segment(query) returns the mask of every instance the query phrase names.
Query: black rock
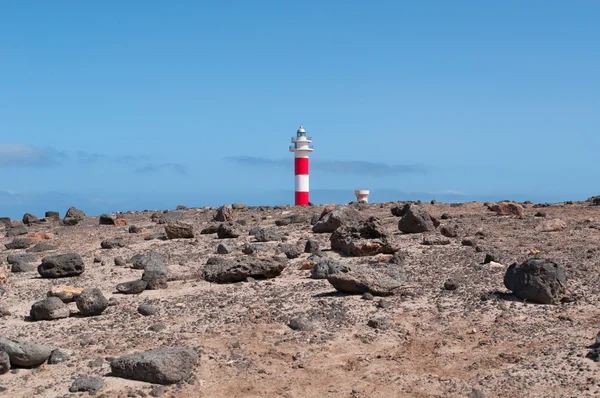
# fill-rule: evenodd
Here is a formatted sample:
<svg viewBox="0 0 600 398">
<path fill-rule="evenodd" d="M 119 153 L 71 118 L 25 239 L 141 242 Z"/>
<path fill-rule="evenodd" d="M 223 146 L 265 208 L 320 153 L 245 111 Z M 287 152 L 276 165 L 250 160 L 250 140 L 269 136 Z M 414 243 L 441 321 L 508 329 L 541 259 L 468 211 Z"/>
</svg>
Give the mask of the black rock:
<svg viewBox="0 0 600 398">
<path fill-rule="evenodd" d="M 48 220 L 54 221 L 58 221 L 60 219 L 60 215 L 59 212 L 53 211 L 49 211 L 45 212 L 45 218 Z"/>
<path fill-rule="evenodd" d="M 319 251 L 320 247 L 319 248 L 319 243 L 317 240 L 313 239 L 308 239 L 306 242 L 304 252 L 307 253 L 315 253 Z"/>
<path fill-rule="evenodd" d="M 233 220 L 233 208 L 229 204 L 225 204 L 218 209 L 217 212 L 214 217 L 214 220 L 220 222 L 224 222 Z"/>
<path fill-rule="evenodd" d="M 119 293 L 128 294 L 139 294 L 143 292 L 146 288 L 148 284 L 145 280 L 136 280 L 134 281 L 124 282 L 117 285 L 116 289 Z"/>
<path fill-rule="evenodd" d="M 218 224 L 212 224 L 214 225 L 209 225 L 209 226 L 201 230 L 200 234 L 212 234 L 217 233 L 219 226 Z"/>
<path fill-rule="evenodd" d="M 51 354 L 49 358 L 47 363 L 50 364 L 56 364 L 68 361 L 69 359 L 69 355 L 65 352 L 59 349 L 54 349 Z"/>
<path fill-rule="evenodd" d="M 27 234 L 28 232 L 27 228 L 22 224 L 18 224 L 18 225 L 10 227 L 7 231 L 6 233 L 6 237 L 13 237 Z"/>
<path fill-rule="evenodd" d="M 146 271 L 162 271 L 165 273 L 167 272 L 165 263 L 164 256 L 158 252 L 154 251 L 149 252 L 144 254 L 137 254 L 131 258 L 132 268 L 137 269 L 142 269 Z"/>
<path fill-rule="evenodd" d="M 254 235 L 255 239 L 259 242 L 262 242 L 277 241 L 281 239 L 281 235 L 276 231 L 272 229 L 268 228 L 260 228 L 256 231 Z"/>
<path fill-rule="evenodd" d="M 76 299 L 76 304 L 79 311 L 81 315 L 86 316 L 93 316 L 100 315 L 108 306 L 108 300 L 105 298 L 100 289 L 96 288 L 89 288 L 84 290 Z"/>
<path fill-rule="evenodd" d="M 115 218 L 114 216 L 107 214 L 101 214 L 99 218 L 99 225 L 115 225 L 116 216 Z"/>
<path fill-rule="evenodd" d="M 370 319 L 367 323 L 369 327 L 376 329 L 385 330 L 389 328 L 390 326 L 390 322 L 388 319 L 384 318 L 373 318 L 375 319 Z"/>
<path fill-rule="evenodd" d="M 70 253 L 68 254 L 63 254 L 54 256 L 44 257 L 41 264 L 38 267 L 38 273 L 44 278 L 56 278 L 77 276 L 83 273 L 85 268 L 83 261 L 80 255 L 75 253 Z"/>
<path fill-rule="evenodd" d="M 546 217 L 547 215 L 547 213 L 545 212 L 540 211 L 536 213 L 535 216 L 536 217 Z"/>
<path fill-rule="evenodd" d="M 68 391 L 73 393 L 78 392 L 87 392 L 91 395 L 94 395 L 102 389 L 104 385 L 104 381 L 103 378 L 94 376 L 81 376 L 76 379 L 73 382 Z"/>
<path fill-rule="evenodd" d="M 374 217 L 371 217 L 366 220 L 357 221 L 345 224 L 336 229 L 330 236 L 331 249 L 348 256 L 372 256 L 378 254 L 393 254 L 395 250 L 389 241 L 388 235 L 384 229 L 381 221 Z"/>
<path fill-rule="evenodd" d="M 279 276 L 286 265 L 272 259 L 265 259 L 249 257 L 239 257 L 234 259 L 216 258 L 209 258 L 203 270 L 203 277 L 206 281 L 216 283 L 230 283 L 241 282 L 250 277 L 257 279 L 272 278 Z"/>
<path fill-rule="evenodd" d="M 28 225 L 41 222 L 41 220 L 37 217 L 36 216 L 29 213 L 26 213 L 23 217 L 22 222 L 26 225 Z"/>
<path fill-rule="evenodd" d="M 36 367 L 46 362 L 50 356 L 53 350 L 53 348 L 49 346 L 21 340 L 9 339 L 10 338 L 0 337 L 0 352 L 4 351 L 9 355 L 11 366 L 28 367 Z"/>
<path fill-rule="evenodd" d="M 457 281 L 453 279 L 449 279 L 444 282 L 444 289 L 452 291 L 458 289 L 459 285 L 458 281 Z"/>
<path fill-rule="evenodd" d="M 57 247 L 53 245 L 46 242 L 40 242 L 38 243 L 32 247 L 26 250 L 27 253 L 36 253 L 55 250 L 57 249 Z"/>
<path fill-rule="evenodd" d="M 301 331 L 310 331 L 314 330 L 314 327 L 310 322 L 303 318 L 298 317 L 294 317 L 296 318 L 292 318 L 289 322 L 288 325 L 292 330 Z"/>
<path fill-rule="evenodd" d="M 22 262 L 16 262 L 18 263 L 13 263 L 11 266 L 11 272 L 15 273 L 32 272 L 36 271 L 37 267 L 35 264 L 28 263 Z"/>
<path fill-rule="evenodd" d="M 150 383 L 167 385 L 177 383 L 190 377 L 192 369 L 198 360 L 198 354 L 192 349 L 175 347 L 175 348 L 160 349 L 126 355 L 111 361 L 110 365 L 113 376 Z"/>
<path fill-rule="evenodd" d="M 353 268 L 348 264 L 344 263 L 338 260 L 329 258 L 324 258 L 319 260 L 313 268 L 311 272 L 311 279 L 327 279 L 331 275 L 341 272 L 346 272 L 351 270 Z"/>
<path fill-rule="evenodd" d="M 154 315 L 158 313 L 158 309 L 155 307 L 151 305 L 146 303 L 143 303 L 139 305 L 137 310 L 141 315 L 145 316 L 149 316 Z"/>
<path fill-rule="evenodd" d="M 288 259 L 294 259 L 300 257 L 301 253 L 298 247 L 294 245 L 289 244 L 279 245 L 279 250 L 283 253 L 285 254 Z"/>
<path fill-rule="evenodd" d="M 241 226 L 237 223 L 230 221 L 222 223 L 218 226 L 217 233 L 217 237 L 220 239 L 233 238 L 237 238 L 242 234 L 241 230 Z"/>
<path fill-rule="evenodd" d="M 423 208 L 411 206 L 398 223 L 398 229 L 404 233 L 419 233 L 433 231 L 436 227 L 437 221 Z"/>
<path fill-rule="evenodd" d="M 485 264 L 489 264 L 491 262 L 495 261 L 495 256 L 491 253 L 487 253 L 486 255 L 483 263 Z"/>
<path fill-rule="evenodd" d="M 148 270 L 143 273 L 142 278 L 143 281 L 147 282 L 146 290 L 152 290 L 167 289 L 168 285 L 168 277 L 166 273 L 160 270 Z"/>
<path fill-rule="evenodd" d="M 227 254 L 231 253 L 231 249 L 227 246 L 226 245 L 221 243 L 221 244 L 218 245 L 216 251 L 217 254 Z"/>
<path fill-rule="evenodd" d="M 29 247 L 33 244 L 33 240 L 29 238 L 25 237 L 17 237 L 11 242 L 5 244 L 6 249 L 12 250 L 25 249 Z"/>
<path fill-rule="evenodd" d="M 0 375 L 5 374 L 9 372 L 11 368 L 9 355 L 5 352 L 4 351 L 0 351 Z"/>
<path fill-rule="evenodd" d="M 107 239 L 102 241 L 101 244 L 101 248 L 106 249 L 111 249 L 125 247 L 125 243 L 122 238 L 110 238 L 112 239 Z"/>
<path fill-rule="evenodd" d="M 338 229 L 341 225 L 355 223 L 361 221 L 362 219 L 361 213 L 352 207 L 346 206 L 341 206 L 323 215 L 316 223 L 311 230 L 316 233 L 331 233 Z"/>
<path fill-rule="evenodd" d="M 514 263 L 508 267 L 504 277 L 504 283 L 505 287 L 513 292 L 518 298 L 542 304 L 555 304 L 559 303 L 567 287 L 567 282 L 564 270 L 562 266 L 550 260 L 538 258 L 531 258 L 518 265 Z"/>
<path fill-rule="evenodd" d="M 9 254 L 6 259 L 7 259 L 8 264 L 13 264 L 22 262 L 29 263 L 34 263 L 36 262 L 36 258 L 35 256 L 31 254 L 21 253 L 16 253 L 12 254 Z"/>
</svg>

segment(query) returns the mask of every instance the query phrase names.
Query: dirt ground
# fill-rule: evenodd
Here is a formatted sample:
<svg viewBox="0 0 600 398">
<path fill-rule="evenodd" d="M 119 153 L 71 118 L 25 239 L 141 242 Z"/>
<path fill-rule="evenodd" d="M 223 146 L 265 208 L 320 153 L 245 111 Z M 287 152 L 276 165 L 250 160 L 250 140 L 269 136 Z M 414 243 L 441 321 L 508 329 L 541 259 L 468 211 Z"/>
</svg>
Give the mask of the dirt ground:
<svg viewBox="0 0 600 398">
<path fill-rule="evenodd" d="M 105 385 L 97 396 L 112 397 L 159 396 L 163 391 L 165 397 L 530 397 L 584 397 L 600 395 L 598 364 L 585 357 L 600 328 L 600 208 L 587 203 L 557 204 L 541 208 L 526 203 L 525 216 L 498 216 L 481 203 L 421 205 L 437 218 L 446 212 L 453 218 L 441 220 L 442 226 L 457 226 L 459 233 L 448 245 L 425 246 L 422 239 L 440 233 L 403 234 L 397 229 L 398 219 L 389 212 L 394 203 L 367 205 L 360 213 L 380 218 L 401 250 L 407 254 L 403 267 L 413 287 L 396 296 L 368 298 L 337 293 L 327 280 L 312 280 L 309 270 L 301 269 L 310 253 L 288 261 L 283 273 L 277 278 L 228 284 L 213 284 L 202 280 L 202 269 L 208 258 L 215 255 L 218 243 L 226 243 L 234 252 L 223 257 L 243 256 L 241 247 L 255 239 L 246 232 L 254 225 L 269 226 L 285 234 L 288 243 L 297 243 L 302 250 L 307 238 L 317 238 L 326 257 L 341 257 L 330 249 L 329 234 L 313 234 L 309 217 L 322 211 L 322 206 L 307 207 L 249 208 L 235 211 L 235 219 L 246 219 L 245 234 L 235 239 L 217 239 L 215 234 L 201 235 L 199 231 L 212 223 L 216 208 L 185 209 L 183 221 L 193 224 L 197 235 L 193 239 L 145 240 L 146 235 L 164 231 L 164 226 L 151 220 L 152 212 L 122 213 L 129 226 L 98 225 L 98 217 L 88 217 L 78 226 L 65 226 L 55 221 L 28 226 L 29 231 L 52 232 L 57 250 L 35 254 L 38 259 L 52 254 L 80 253 L 87 269 L 80 277 L 43 280 L 37 272 L 10 273 L 0 305 L 11 313 L 0 320 L 0 335 L 47 344 L 70 353 L 70 361 L 28 369 L 15 369 L 0 377 L 1 397 L 40 397 L 87 396 L 87 392 L 70 394 L 69 387 L 76 376 L 104 376 Z M 134 352 L 172 346 L 196 348 L 202 353 L 189 381 L 163 387 L 110 376 L 109 359 Z M 534 253 L 565 266 L 569 291 L 575 301 L 553 305 L 538 305 L 517 300 L 502 284 L 507 265 L 525 260 Z M 116 303 L 99 316 L 33 322 L 28 319 L 30 307 L 56 286 L 98 287 Z M 117 294 L 115 287 L 118 283 L 138 279 L 143 271 L 114 265 L 114 257 L 128 258 L 152 250 L 165 254 L 171 277 L 167 290 L 147 290 L 138 295 Z M 566 223 L 566 230 L 541 233 L 543 223 L 558 217 Z M 277 227 L 274 221 L 295 213 L 308 217 L 306 222 Z M 291 330 L 288 321 L 299 316 L 315 325 L 311 331 Z M 115 249 L 100 249 L 102 239 L 123 236 L 127 246 Z M 385 254 L 373 257 L 343 258 L 347 263 L 362 264 L 387 261 Z M 157 315 L 143 316 L 136 311 L 139 303 L 151 303 L 159 309 Z M 389 329 L 369 327 L 369 320 L 381 318 L 390 322 Z M 451 278 L 458 281 L 458 290 L 444 290 L 444 282 Z M 268 255 L 275 255 L 279 242 L 264 243 Z M 130 225 L 147 228 L 147 233 L 128 233 Z M 485 254 L 494 253 L 496 263 L 483 265 Z M 464 237 L 472 237 L 477 247 L 462 244 Z M 25 250 L 2 250 L 4 265 L 7 255 Z M 13 239 L 1 237 L 0 248 Z M 539 210 L 547 213 L 547 217 L 535 217 Z M 69 303 L 73 313 L 77 313 L 75 303 Z"/>
</svg>

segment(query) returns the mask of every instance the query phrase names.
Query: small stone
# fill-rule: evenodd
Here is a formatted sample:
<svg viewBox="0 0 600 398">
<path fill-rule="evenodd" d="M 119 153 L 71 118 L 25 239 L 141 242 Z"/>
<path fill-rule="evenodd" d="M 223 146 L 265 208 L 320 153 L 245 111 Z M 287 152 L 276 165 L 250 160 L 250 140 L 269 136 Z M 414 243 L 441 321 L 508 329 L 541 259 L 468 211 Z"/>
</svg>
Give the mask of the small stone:
<svg viewBox="0 0 600 398">
<path fill-rule="evenodd" d="M 378 301 L 377 305 L 379 308 L 386 309 L 391 307 L 391 302 L 387 300 L 383 300 L 383 299 Z"/>
<path fill-rule="evenodd" d="M 121 257 L 116 257 L 115 259 L 114 257 L 114 262 L 115 266 L 119 266 L 122 267 L 126 266 L 126 260 Z"/>
<path fill-rule="evenodd" d="M 81 376 L 74 380 L 72 384 L 69 389 L 69 392 L 87 392 L 91 395 L 94 395 L 103 388 L 104 384 L 103 378 L 94 376 Z"/>
<path fill-rule="evenodd" d="M 0 351 L 0 375 L 5 374 L 9 372 L 11 367 L 9 355 L 5 352 L 4 351 Z"/>
<path fill-rule="evenodd" d="M 373 300 L 374 298 L 374 297 L 371 293 L 367 292 L 365 292 L 362 297 L 365 300 Z"/>
<path fill-rule="evenodd" d="M 458 289 L 459 285 L 459 284 L 456 280 L 452 279 L 449 279 L 445 281 L 444 285 L 444 289 L 452 291 Z"/>
<path fill-rule="evenodd" d="M 318 241 L 313 239 L 308 239 L 306 242 L 304 252 L 307 253 L 314 253 L 318 252 L 320 248 L 319 246 L 320 246 Z"/>
<path fill-rule="evenodd" d="M 57 287 L 52 288 L 47 294 L 48 297 L 56 297 L 60 299 L 64 303 L 68 303 L 74 301 L 76 297 L 80 295 L 84 288 L 79 288 L 70 286 L 66 286 L 62 285 Z"/>
<path fill-rule="evenodd" d="M 63 362 L 65 362 L 69 360 L 69 355 L 65 352 L 59 349 L 54 349 L 51 354 L 49 359 L 48 360 L 48 364 L 57 364 Z"/>
<path fill-rule="evenodd" d="M 311 331 L 315 328 L 314 327 L 311 323 L 304 319 L 303 318 L 295 317 L 296 318 L 292 318 L 289 322 L 288 325 L 292 330 L 301 331 Z"/>
<path fill-rule="evenodd" d="M 33 304 L 31 308 L 30 313 L 31 318 L 37 321 L 46 320 L 52 320 L 66 318 L 70 316 L 70 311 L 66 304 L 57 297 L 48 297 L 44 299 Z"/>
<path fill-rule="evenodd" d="M 117 285 L 116 289 L 119 293 L 128 294 L 139 294 L 143 292 L 147 287 L 148 283 L 143 280 L 136 280 L 134 281 L 124 282 Z"/>
<path fill-rule="evenodd" d="M 375 329 L 385 330 L 389 328 L 390 327 L 390 323 L 387 319 L 383 318 L 375 318 L 368 321 L 368 326 Z"/>
<path fill-rule="evenodd" d="M 487 253 L 486 255 L 483 263 L 485 264 L 489 264 L 489 263 L 497 261 L 495 259 L 495 258 L 494 254 L 491 253 Z"/>
<path fill-rule="evenodd" d="M 77 297 L 76 302 L 77 307 L 81 315 L 87 316 L 91 316 L 100 315 L 108 306 L 108 300 L 105 298 L 100 289 L 96 288 L 92 288 L 90 289 L 84 289 L 82 293 Z"/>
<path fill-rule="evenodd" d="M 226 245 L 221 243 L 221 244 L 218 245 L 216 250 L 217 254 L 223 254 L 223 255 L 231 253 L 231 249 L 227 246 Z"/>
<path fill-rule="evenodd" d="M 155 307 L 151 305 L 146 303 L 143 303 L 139 305 L 137 310 L 141 315 L 145 316 L 149 316 L 154 315 L 158 313 L 158 309 Z"/>
</svg>

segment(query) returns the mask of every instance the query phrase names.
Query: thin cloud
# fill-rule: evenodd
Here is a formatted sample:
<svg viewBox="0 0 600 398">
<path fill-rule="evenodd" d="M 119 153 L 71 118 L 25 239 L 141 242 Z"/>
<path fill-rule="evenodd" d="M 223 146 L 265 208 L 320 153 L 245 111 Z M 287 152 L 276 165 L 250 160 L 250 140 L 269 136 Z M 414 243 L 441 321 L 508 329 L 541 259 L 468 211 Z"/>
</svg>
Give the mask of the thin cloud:
<svg viewBox="0 0 600 398">
<path fill-rule="evenodd" d="M 346 161 L 335 160 L 329 161 L 317 160 L 310 160 L 311 169 L 338 174 L 342 174 L 393 175 L 405 173 L 427 172 L 425 167 L 417 165 L 391 165 L 381 162 L 374 162 L 354 160 Z M 262 167 L 269 168 L 276 167 L 288 169 L 294 168 L 292 159 L 271 159 L 262 157 L 244 156 L 232 156 L 224 159 L 232 162 L 247 166 Z"/>
<path fill-rule="evenodd" d="M 165 162 L 161 163 L 152 161 L 150 157 L 145 155 L 110 155 L 99 153 L 94 153 L 83 151 L 76 151 L 76 157 L 77 161 L 87 164 L 94 164 L 102 162 L 109 162 L 121 164 L 133 168 L 135 172 L 147 174 L 158 173 L 164 171 L 173 172 L 182 176 L 187 175 L 187 171 L 186 167 L 178 163 L 172 162 Z"/>
<path fill-rule="evenodd" d="M 132 168 L 135 172 L 148 174 L 166 171 L 182 175 L 187 175 L 186 167 L 178 163 L 172 162 L 164 162 L 156 161 L 145 155 L 112 155 L 101 153 L 81 151 L 77 151 L 71 154 L 48 147 L 42 148 L 31 145 L 20 143 L 0 143 L 0 168 L 46 168 L 55 167 L 63 165 L 65 160 L 73 160 L 78 164 L 85 165 L 89 165 L 101 163 L 114 163 L 126 166 Z"/>
<path fill-rule="evenodd" d="M 36 168 L 60 166 L 60 158 L 64 156 L 63 154 L 51 148 L 40 148 L 31 145 L 19 143 L 0 143 L 0 167 L 31 167 Z"/>
</svg>

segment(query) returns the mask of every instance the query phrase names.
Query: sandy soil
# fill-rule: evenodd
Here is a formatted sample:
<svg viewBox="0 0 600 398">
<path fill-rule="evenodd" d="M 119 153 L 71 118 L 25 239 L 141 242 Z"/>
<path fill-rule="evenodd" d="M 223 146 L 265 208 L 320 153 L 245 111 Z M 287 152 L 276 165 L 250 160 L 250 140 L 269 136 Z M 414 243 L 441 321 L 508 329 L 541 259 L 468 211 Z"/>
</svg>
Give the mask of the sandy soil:
<svg viewBox="0 0 600 398">
<path fill-rule="evenodd" d="M 393 203 L 368 205 L 361 213 L 379 217 L 393 235 L 393 242 L 408 254 L 403 267 L 415 287 L 395 296 L 365 300 L 359 295 L 338 294 L 326 280 L 311 280 L 310 271 L 300 269 L 310 254 L 289 261 L 278 278 L 222 285 L 208 283 L 201 278 L 202 268 L 219 243 L 227 243 L 234 252 L 223 257 L 243 256 L 241 246 L 254 240 L 247 232 L 253 225 L 270 226 L 286 234 L 287 243 L 297 243 L 302 249 L 307 238 L 318 239 L 326 256 L 340 257 L 330 250 L 329 234 L 313 234 L 309 221 L 277 228 L 273 221 L 298 212 L 310 217 L 321 212 L 322 207 L 295 208 L 290 207 L 236 210 L 235 218 L 248 220 L 245 234 L 236 239 L 217 239 L 215 235 L 199 235 L 200 230 L 211 224 L 215 209 L 185 209 L 184 221 L 193 224 L 197 233 L 194 239 L 144 240 L 145 235 L 164 231 L 164 226 L 151 221 L 151 212 L 125 213 L 128 224 L 148 228 L 148 233 L 130 234 L 127 227 L 98 225 L 98 217 L 87 217 L 80 225 L 68 227 L 54 221 L 28 226 L 29 231 L 52 232 L 57 250 L 36 254 L 37 258 L 69 252 L 80 253 L 87 269 L 79 278 L 41 279 L 37 272 L 11 273 L 6 284 L 7 293 L 0 302 L 11 314 L 0 321 L 0 335 L 48 344 L 69 352 L 70 361 L 31 369 L 15 369 L 0 377 L 1 395 L 9 397 L 43 397 L 88 396 L 68 393 L 72 380 L 81 375 L 104 376 L 105 384 L 98 396 L 119 397 L 160 395 L 156 385 L 111 377 L 108 359 L 129 353 L 162 347 L 182 346 L 200 349 L 201 356 L 190 380 L 162 388 L 166 397 L 585 397 L 600 395 L 598 365 L 585 357 L 599 330 L 600 208 L 583 203 L 557 204 L 540 209 L 527 204 L 524 217 L 495 215 L 481 203 L 469 203 L 458 207 L 445 204 L 422 204 L 434 217 L 448 212 L 453 219 L 441 220 L 443 226 L 458 226 L 459 234 L 446 246 L 423 246 L 423 237 L 440 233 L 401 234 L 390 211 Z M 556 305 L 536 305 L 516 299 L 502 284 L 507 265 L 529 258 L 534 251 L 565 266 L 573 302 Z M 47 291 L 56 286 L 100 287 L 106 296 L 117 303 L 95 318 L 74 316 L 56 321 L 29 321 L 31 304 L 46 297 Z M 165 253 L 171 276 L 168 289 L 145 291 L 139 295 L 120 295 L 114 290 L 117 283 L 141 278 L 142 271 L 114 265 L 114 257 L 128 258 L 152 250 Z M 290 319 L 299 315 L 316 326 L 313 331 L 296 331 L 287 326 Z M 557 232 L 540 232 L 541 224 L 556 217 L 566 222 L 567 229 Z M 99 249 L 102 239 L 121 236 L 127 243 L 125 248 Z M 140 303 L 153 303 L 159 310 L 157 315 L 143 316 L 136 311 Z M 386 260 L 382 256 L 342 259 L 350 263 L 361 264 Z M 373 329 L 367 321 L 383 317 L 391 323 L 389 329 Z M 444 290 L 444 282 L 451 277 L 460 281 L 458 290 Z M 494 253 L 499 265 L 482 264 L 486 253 Z M 464 237 L 473 237 L 481 251 L 461 243 Z M 275 255 L 278 242 L 268 242 L 268 255 Z M 25 250 L 3 250 L 2 261 L 7 255 Z M 537 211 L 546 211 L 547 218 L 533 217 Z M 0 238 L 1 248 L 13 238 Z M 161 331 L 149 330 L 158 324 L 165 326 Z"/>
</svg>

